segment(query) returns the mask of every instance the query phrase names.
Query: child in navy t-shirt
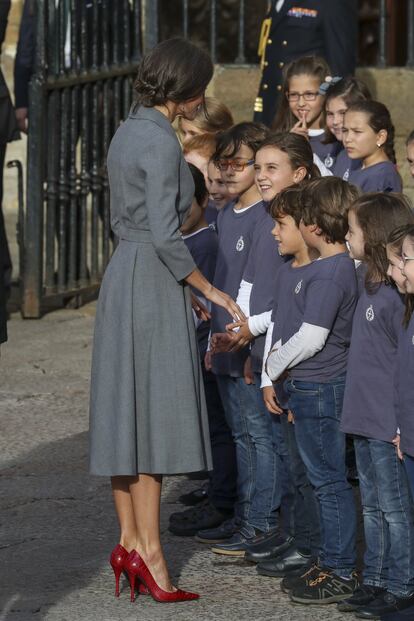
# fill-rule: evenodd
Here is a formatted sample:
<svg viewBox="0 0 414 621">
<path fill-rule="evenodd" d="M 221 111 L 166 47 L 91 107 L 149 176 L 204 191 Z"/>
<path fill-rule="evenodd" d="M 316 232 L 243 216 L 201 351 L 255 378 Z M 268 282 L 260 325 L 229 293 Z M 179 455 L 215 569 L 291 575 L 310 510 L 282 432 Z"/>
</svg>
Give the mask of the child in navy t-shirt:
<svg viewBox="0 0 414 621">
<path fill-rule="evenodd" d="M 359 298 L 354 316 L 342 415 L 341 430 L 353 435 L 364 519 L 365 545 L 363 583 L 356 594 L 339 605 L 345 610 L 359 606 L 363 595 L 364 601 L 358 612 L 379 617 L 394 611 L 397 604 L 400 610 L 414 604 L 414 515 L 406 474 L 394 446 L 398 428 L 395 398 L 395 378 L 398 341 L 403 322 L 404 308 L 402 297 L 387 276 L 388 268 L 386 250 L 387 237 L 395 228 L 414 222 L 413 214 L 406 200 L 395 194 L 374 193 L 357 199 L 348 212 L 349 229 L 347 239 L 351 258 L 362 261 L 366 269 L 365 286 Z M 390 601 L 384 601 L 385 592 L 391 596 Z"/>
<path fill-rule="evenodd" d="M 388 110 L 382 103 L 370 100 L 356 103 L 349 107 L 344 117 L 343 138 L 346 151 L 349 157 L 354 160 L 361 160 L 362 166 L 356 170 L 350 172 L 348 180 L 365 192 L 375 191 L 402 192 L 402 180 L 396 168 L 396 163 L 394 147 L 394 127 Z"/>
<path fill-rule="evenodd" d="M 225 335 L 229 317 L 213 304 L 211 323 L 212 340 L 211 365 L 216 377 L 227 420 L 232 432 L 236 447 L 238 471 L 238 500 L 234 511 L 239 521 L 233 536 L 224 543 L 218 543 L 212 548 L 215 553 L 238 556 L 244 555 L 247 547 L 257 536 L 274 528 L 277 523 L 277 508 L 273 504 L 274 484 L 274 455 L 269 421 L 258 411 L 254 386 L 244 381 L 244 366 L 249 353 L 248 347 L 236 353 L 214 353 L 216 334 Z M 259 124 L 245 122 L 237 125 L 218 136 L 217 148 L 213 158 L 221 173 L 234 202 L 219 211 L 217 222 L 218 238 L 218 251 L 214 285 L 231 296 L 236 298 L 249 256 L 256 228 L 267 216 L 266 209 L 255 183 L 254 158 L 256 150 L 267 134 L 268 129 Z"/>
<path fill-rule="evenodd" d="M 209 505 L 204 504 L 193 509 L 190 517 L 187 511 L 174 514 L 174 519 L 170 521 L 170 530 L 176 535 L 191 535 L 207 527 L 217 526 L 232 514 L 235 500 L 237 471 L 234 444 L 230 430 L 226 422 L 214 374 L 204 368 L 203 363 L 207 348 L 210 325 L 210 321 L 200 321 L 194 314 L 197 330 L 198 345 L 201 357 L 213 460 L 213 470 L 210 474 L 208 493 Z M 209 282 L 213 281 L 216 265 L 218 246 L 217 234 L 213 228 L 208 225 L 205 217 L 208 195 L 203 173 L 193 165 L 189 164 L 195 187 L 194 199 L 187 217 L 181 228 L 183 238 L 198 268 Z M 195 288 L 194 293 L 208 309 L 212 306 Z"/>
<path fill-rule="evenodd" d="M 414 307 L 414 225 L 405 228 L 400 263 L 400 268 L 405 281 L 406 296 L 405 301 L 406 310 L 404 320 L 404 325 L 400 336 L 397 363 L 397 421 L 400 432 L 400 451 L 404 459 L 404 463 L 409 479 L 412 493 L 414 497 L 414 418 L 413 414 L 414 394 L 414 315 L 413 311 Z"/>
<path fill-rule="evenodd" d="M 354 575 L 355 557 L 356 516 L 352 489 L 346 478 L 345 453 L 345 436 L 339 429 L 353 315 L 357 299 L 357 284 L 354 264 L 346 252 L 347 210 L 358 194 L 356 189 L 338 178 L 330 177 L 309 182 L 303 192 L 303 213 L 300 229 L 306 245 L 320 254 L 319 258 L 292 275 L 288 274 L 283 286 L 283 295 L 278 296 L 275 324 L 277 340 L 267 359 L 266 372 L 273 381 L 288 373 L 285 384 L 289 397 L 288 405 L 294 417 L 296 440 L 319 502 L 322 539 L 318 565 L 308 575 L 297 581 L 290 595 L 293 602 L 311 604 L 338 602 L 352 594 L 358 583 Z"/>
</svg>

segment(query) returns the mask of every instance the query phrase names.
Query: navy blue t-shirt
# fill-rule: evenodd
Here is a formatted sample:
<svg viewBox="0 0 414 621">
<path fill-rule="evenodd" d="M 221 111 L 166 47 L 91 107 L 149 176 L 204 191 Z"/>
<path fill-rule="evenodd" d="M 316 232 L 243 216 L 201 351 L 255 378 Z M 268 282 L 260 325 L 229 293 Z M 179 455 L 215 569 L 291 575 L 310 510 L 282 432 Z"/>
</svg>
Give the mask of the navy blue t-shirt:
<svg viewBox="0 0 414 621">
<path fill-rule="evenodd" d="M 218 241 L 216 232 L 210 227 L 206 227 L 194 233 L 184 237 L 184 241 L 192 256 L 197 267 L 209 282 L 213 282 L 216 265 L 218 246 Z M 197 336 L 201 357 L 203 358 L 206 353 L 210 328 L 210 321 L 200 323 L 197 329 Z M 193 289 L 195 295 L 203 296 L 198 290 Z"/>
<path fill-rule="evenodd" d="M 205 210 L 205 218 L 208 224 L 214 228 L 215 230 L 216 226 L 216 223 L 218 215 L 218 210 L 213 200 L 209 199 L 207 206 Z"/>
<path fill-rule="evenodd" d="M 336 141 L 329 143 L 324 143 L 326 136 L 325 131 L 319 135 L 315 136 L 309 136 L 309 141 L 313 152 L 320 158 L 323 163 L 329 170 L 333 170 L 337 156 L 343 147 L 342 142 Z"/>
<path fill-rule="evenodd" d="M 317 260 L 306 266 L 292 269 L 291 261 L 280 268 L 278 274 L 275 308 L 273 315 L 274 324 L 273 343 L 281 339 L 283 346 L 300 328 L 303 322 L 325 328 L 329 330 L 328 338 L 322 350 L 289 370 L 291 378 L 298 380 L 323 383 L 345 374 L 352 327 L 352 320 L 358 297 L 357 282 L 354 263 L 347 253 L 340 253 L 333 256 Z"/>
<path fill-rule="evenodd" d="M 243 276 L 243 280 L 252 284 L 249 314 L 254 315 L 272 310 L 276 279 L 278 269 L 286 260 L 279 254 L 278 245 L 271 232 L 274 227 L 274 221 L 268 213 L 265 218 L 256 226 L 249 256 Z M 252 371 L 261 374 L 266 334 L 255 337 L 251 349 Z"/>
<path fill-rule="evenodd" d="M 364 192 L 402 192 L 402 183 L 401 178 L 394 164 L 388 161 L 375 164 L 366 168 L 361 168 L 357 170 L 350 172 L 349 178 L 349 182 L 357 186 Z"/>
<path fill-rule="evenodd" d="M 397 377 L 396 384 L 397 406 L 397 423 L 399 427 L 401 436 L 401 450 L 410 456 L 414 458 L 414 314 L 413 314 L 408 325 L 407 329 L 402 328 L 399 340 L 397 359 Z"/>
<path fill-rule="evenodd" d="M 236 299 L 252 245 L 256 225 L 269 215 L 262 200 L 245 210 L 234 211 L 234 204 L 230 204 L 219 211 L 217 222 L 218 238 L 218 250 L 215 274 L 213 282 L 214 286 Z M 214 373 L 221 375 L 229 375 L 242 378 L 244 363 L 248 355 L 248 347 L 239 352 L 215 354 L 212 359 L 212 368 Z M 224 333 L 226 325 L 233 320 L 226 310 L 216 305 L 212 306 L 211 333 Z"/>
<path fill-rule="evenodd" d="M 342 149 L 337 156 L 333 169 L 334 176 L 338 177 L 346 181 L 349 181 L 350 173 L 360 169 L 362 165 L 362 161 L 358 159 L 351 159 L 348 155 L 345 149 Z"/>
<path fill-rule="evenodd" d="M 396 435 L 397 426 L 395 403 L 395 376 L 397 357 L 398 339 L 401 329 L 404 312 L 404 304 L 402 298 L 395 287 L 382 282 L 374 293 L 370 293 L 365 289 L 361 294 L 354 315 L 345 391 L 341 422 L 341 428 L 344 432 L 390 443 Z"/>
</svg>

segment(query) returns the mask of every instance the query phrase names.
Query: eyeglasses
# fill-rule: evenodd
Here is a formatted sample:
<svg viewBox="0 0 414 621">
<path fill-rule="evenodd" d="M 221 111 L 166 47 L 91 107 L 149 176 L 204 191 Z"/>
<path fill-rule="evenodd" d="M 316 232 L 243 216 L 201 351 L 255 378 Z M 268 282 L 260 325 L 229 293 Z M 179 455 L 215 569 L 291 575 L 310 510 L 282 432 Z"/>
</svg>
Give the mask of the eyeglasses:
<svg viewBox="0 0 414 621">
<path fill-rule="evenodd" d="M 404 266 L 409 261 L 414 260 L 414 257 L 410 257 L 403 254 L 401 258 L 401 261 Z"/>
<path fill-rule="evenodd" d="M 320 94 L 319 92 L 315 92 L 307 91 L 303 93 L 293 92 L 288 92 L 286 95 L 289 102 L 297 102 L 302 98 L 302 96 L 305 101 L 315 101 L 316 99 Z"/>
<path fill-rule="evenodd" d="M 253 159 L 245 161 L 237 160 L 225 159 L 216 161 L 216 167 L 221 171 L 227 171 L 229 166 L 235 172 L 243 172 L 246 167 L 254 164 L 255 160 Z"/>
</svg>

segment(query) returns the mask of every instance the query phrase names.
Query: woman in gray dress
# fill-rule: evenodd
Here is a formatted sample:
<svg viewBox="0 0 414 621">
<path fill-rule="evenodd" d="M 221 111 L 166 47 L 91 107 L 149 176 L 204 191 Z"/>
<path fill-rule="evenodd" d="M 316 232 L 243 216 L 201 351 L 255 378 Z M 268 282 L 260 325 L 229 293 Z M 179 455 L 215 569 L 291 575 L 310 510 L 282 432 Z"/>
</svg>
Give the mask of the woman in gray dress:
<svg viewBox="0 0 414 621">
<path fill-rule="evenodd" d="M 231 316 L 240 316 L 241 312 L 231 298 L 211 285 L 196 267 L 181 237 L 180 228 L 191 205 L 194 189 L 192 178 L 171 124 L 177 116 L 191 121 L 204 100 L 204 93 L 214 71 L 209 55 L 183 39 L 171 39 L 156 46 L 141 61 L 135 86 L 136 102 L 127 119 L 118 129 L 110 145 L 107 161 L 111 195 L 111 226 L 119 242 L 105 273 L 98 302 L 93 352 L 90 415 L 90 469 L 92 474 L 111 476 L 113 494 L 121 532 L 120 543 L 110 555 L 118 592 L 121 571 L 128 571 L 133 598 L 135 580 L 145 585 L 156 600 L 169 601 L 195 599 L 198 595 L 184 592 L 172 586 L 160 543 L 159 518 L 162 475 L 204 470 L 212 468 L 207 417 L 192 311 L 190 285 L 199 290 L 206 299 L 227 309 Z"/>
</svg>

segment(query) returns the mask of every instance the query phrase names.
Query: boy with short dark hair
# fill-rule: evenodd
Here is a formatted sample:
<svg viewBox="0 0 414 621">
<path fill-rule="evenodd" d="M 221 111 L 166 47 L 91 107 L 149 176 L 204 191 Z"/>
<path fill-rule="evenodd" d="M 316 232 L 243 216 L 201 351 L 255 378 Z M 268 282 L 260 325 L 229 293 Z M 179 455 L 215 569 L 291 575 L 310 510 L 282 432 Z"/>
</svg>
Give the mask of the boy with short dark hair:
<svg viewBox="0 0 414 621">
<path fill-rule="evenodd" d="M 337 178 L 331 177 L 310 181 L 303 193 L 303 214 L 300 226 L 301 233 L 307 246 L 319 254 L 319 258 L 303 268 L 284 283 L 283 295 L 278 297 L 278 306 L 275 321 L 278 339 L 267 360 L 266 371 L 273 382 L 288 372 L 285 384 L 288 394 L 288 406 L 295 420 L 295 435 L 299 450 L 319 502 L 322 540 L 318 564 L 300 577 L 284 578 L 282 588 L 289 591 L 293 602 L 308 604 L 334 603 L 351 595 L 358 583 L 354 573 L 356 518 L 352 488 L 347 480 L 345 461 L 345 435 L 339 429 L 353 316 L 357 300 L 357 283 L 354 264 L 346 251 L 347 213 L 349 206 L 358 195 L 356 188 Z"/>
<path fill-rule="evenodd" d="M 215 373 L 227 420 L 232 432 L 236 447 L 238 474 L 237 492 L 238 498 L 235 509 L 236 522 L 233 529 L 226 532 L 198 533 L 203 542 L 214 537 L 214 552 L 227 555 L 244 556 L 247 546 L 255 537 L 276 527 L 277 523 L 274 483 L 275 457 L 273 448 L 270 421 L 259 411 L 254 386 L 244 381 L 244 366 L 249 353 L 248 347 L 236 353 L 212 353 L 212 369 Z M 217 146 L 213 159 L 221 171 L 223 179 L 234 202 L 219 212 L 217 223 L 219 245 L 214 285 L 231 295 L 237 296 L 251 247 L 255 229 L 268 214 L 255 183 L 254 158 L 257 150 L 267 133 L 268 129 L 259 124 L 244 122 L 219 135 Z M 225 334 L 228 317 L 213 305 L 211 323 L 212 341 L 214 345 L 214 333 Z M 221 539 L 223 543 L 215 543 Z"/>
<path fill-rule="evenodd" d="M 208 499 L 194 508 L 171 514 L 169 530 L 179 536 L 193 536 L 201 529 L 216 527 L 232 516 L 236 493 L 236 480 L 237 472 L 234 443 L 231 433 L 224 416 L 224 411 L 218 391 L 216 379 L 213 373 L 204 367 L 204 358 L 207 350 L 210 322 L 206 321 L 202 322 L 195 317 L 197 328 L 197 338 L 201 359 L 211 441 L 213 464 L 208 491 Z M 189 167 L 192 174 L 195 188 L 194 197 L 189 213 L 181 228 L 183 238 L 198 268 L 211 283 L 215 274 L 218 246 L 217 232 L 206 221 L 206 211 L 208 203 L 208 192 L 202 171 L 190 162 Z M 211 304 L 195 289 L 195 294 L 208 309 Z"/>
</svg>

